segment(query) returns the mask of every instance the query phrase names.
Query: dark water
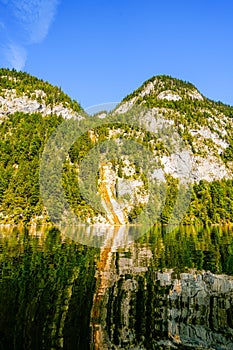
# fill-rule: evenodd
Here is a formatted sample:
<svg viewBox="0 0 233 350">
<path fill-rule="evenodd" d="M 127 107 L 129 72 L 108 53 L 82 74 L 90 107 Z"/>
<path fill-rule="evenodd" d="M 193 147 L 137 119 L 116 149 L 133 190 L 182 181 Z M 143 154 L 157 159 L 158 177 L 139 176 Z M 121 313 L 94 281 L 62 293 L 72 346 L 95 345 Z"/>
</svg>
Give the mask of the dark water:
<svg viewBox="0 0 233 350">
<path fill-rule="evenodd" d="M 5 350 L 26 349 L 148 349 L 233 349 L 233 229 L 216 227 L 206 228 L 183 227 L 171 232 L 165 231 L 158 226 L 134 242 L 122 246 L 102 240 L 102 248 L 86 246 L 74 241 L 54 228 L 40 229 L 30 232 L 26 229 L 1 229 L 0 246 L 0 348 Z"/>
</svg>

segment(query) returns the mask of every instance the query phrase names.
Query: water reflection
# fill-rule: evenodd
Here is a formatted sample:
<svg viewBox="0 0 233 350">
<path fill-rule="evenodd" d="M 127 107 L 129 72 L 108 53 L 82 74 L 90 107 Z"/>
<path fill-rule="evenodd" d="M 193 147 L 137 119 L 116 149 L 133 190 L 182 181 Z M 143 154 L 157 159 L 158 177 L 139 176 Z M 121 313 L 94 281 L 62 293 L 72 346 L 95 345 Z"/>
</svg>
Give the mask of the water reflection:
<svg viewBox="0 0 233 350">
<path fill-rule="evenodd" d="M 0 243 L 0 267 L 1 271 L 0 298 L 0 349 L 174 349 L 233 349 L 233 232 L 231 228 L 181 228 L 168 233 L 160 227 L 156 227 L 134 243 L 125 227 L 110 228 L 108 234 L 100 235 L 99 248 L 92 248 L 77 243 L 53 228 L 38 229 L 31 232 L 25 229 L 2 229 Z M 91 240 L 93 236 L 82 227 L 76 234 L 79 238 L 88 234 Z"/>
<path fill-rule="evenodd" d="M 89 247 L 108 248 L 114 249 L 121 248 L 127 248 L 131 243 L 135 241 L 148 232 L 150 227 L 145 225 L 125 226 L 115 226 L 107 225 L 103 226 L 99 225 L 93 225 L 87 226 L 83 225 L 77 226 L 67 226 L 69 225 L 60 228 L 63 235 L 70 238 L 74 241 Z"/>
</svg>

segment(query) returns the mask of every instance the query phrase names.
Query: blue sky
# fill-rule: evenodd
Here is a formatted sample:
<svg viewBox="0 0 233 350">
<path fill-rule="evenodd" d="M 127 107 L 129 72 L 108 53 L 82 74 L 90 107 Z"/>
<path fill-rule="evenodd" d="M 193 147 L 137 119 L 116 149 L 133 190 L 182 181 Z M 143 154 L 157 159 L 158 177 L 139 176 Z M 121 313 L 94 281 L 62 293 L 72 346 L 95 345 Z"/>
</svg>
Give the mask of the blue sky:
<svg viewBox="0 0 233 350">
<path fill-rule="evenodd" d="M 92 105 L 118 101 L 138 87 L 153 75 L 166 74 L 192 82 L 207 97 L 233 105 L 233 0 L 227 0 L 128 0 L 0 0 L 0 66 L 21 69 L 59 86 L 73 98 L 79 101 L 84 108 Z"/>
</svg>

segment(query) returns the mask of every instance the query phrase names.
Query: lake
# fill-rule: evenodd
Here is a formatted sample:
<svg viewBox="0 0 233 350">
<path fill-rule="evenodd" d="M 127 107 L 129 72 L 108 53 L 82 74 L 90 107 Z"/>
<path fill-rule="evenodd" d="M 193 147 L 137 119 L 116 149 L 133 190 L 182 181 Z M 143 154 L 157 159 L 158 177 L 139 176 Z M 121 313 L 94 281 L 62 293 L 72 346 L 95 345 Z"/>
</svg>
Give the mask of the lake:
<svg viewBox="0 0 233 350">
<path fill-rule="evenodd" d="M 103 235 L 100 229 L 93 232 L 83 227 L 74 229 L 71 234 L 53 227 L 21 228 L 1 227 L 0 232 L 0 349 L 8 350 L 21 349 L 81 349 L 202 349 L 233 349 L 233 227 L 180 227 L 170 231 L 159 225 L 140 236 L 135 235 L 123 228 L 106 228 Z"/>
</svg>

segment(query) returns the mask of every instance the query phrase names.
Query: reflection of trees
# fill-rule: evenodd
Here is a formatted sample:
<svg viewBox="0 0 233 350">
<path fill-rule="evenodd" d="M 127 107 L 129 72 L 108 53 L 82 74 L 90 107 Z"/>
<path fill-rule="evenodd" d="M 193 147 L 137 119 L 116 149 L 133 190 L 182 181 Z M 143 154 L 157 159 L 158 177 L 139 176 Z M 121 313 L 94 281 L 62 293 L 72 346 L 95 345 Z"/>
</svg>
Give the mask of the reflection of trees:
<svg viewBox="0 0 233 350">
<path fill-rule="evenodd" d="M 8 237 L 1 240 L 0 264 L 2 276 L 0 288 L 0 327 L 1 338 L 0 343 L 4 349 L 49 349 L 53 348 L 60 349 L 72 349 L 77 348 L 88 349 L 90 312 L 95 284 L 95 260 L 98 255 L 96 249 L 89 249 L 62 238 L 58 230 L 52 229 L 43 233 L 43 237 L 31 237 L 26 230 L 20 233 L 17 229 Z"/>
</svg>

